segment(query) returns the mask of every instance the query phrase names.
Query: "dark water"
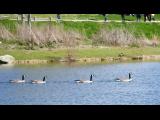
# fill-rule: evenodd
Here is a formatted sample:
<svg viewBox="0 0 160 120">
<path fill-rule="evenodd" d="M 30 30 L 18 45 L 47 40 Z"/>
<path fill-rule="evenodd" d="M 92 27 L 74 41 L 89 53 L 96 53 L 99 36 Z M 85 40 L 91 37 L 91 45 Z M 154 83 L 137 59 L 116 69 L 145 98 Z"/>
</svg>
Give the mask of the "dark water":
<svg viewBox="0 0 160 120">
<path fill-rule="evenodd" d="M 105 104 L 110 105 L 120 104 L 124 105 L 137 104 L 160 104 L 160 62 L 141 62 L 137 63 L 129 63 L 107 64 L 101 64 L 79 65 L 26 65 L 4 66 L 0 66 L 0 105 L 16 104 L 21 105 L 26 104 L 43 105 L 47 104 L 52 105 L 87 105 L 91 104 L 94 105 L 101 105 Z M 115 82 L 114 79 L 119 76 L 127 76 L 129 71 L 133 73 L 133 81 L 127 83 L 121 82 Z M 89 75 L 92 73 L 96 74 L 96 77 L 93 78 L 94 82 L 90 84 L 78 84 L 73 81 L 79 79 L 89 79 Z M 24 72 L 27 76 L 27 83 L 17 84 L 7 82 L 12 79 L 20 78 Z M 47 75 L 48 79 L 46 84 L 31 84 L 30 81 L 32 79 L 42 79 L 43 75 Z"/>
</svg>

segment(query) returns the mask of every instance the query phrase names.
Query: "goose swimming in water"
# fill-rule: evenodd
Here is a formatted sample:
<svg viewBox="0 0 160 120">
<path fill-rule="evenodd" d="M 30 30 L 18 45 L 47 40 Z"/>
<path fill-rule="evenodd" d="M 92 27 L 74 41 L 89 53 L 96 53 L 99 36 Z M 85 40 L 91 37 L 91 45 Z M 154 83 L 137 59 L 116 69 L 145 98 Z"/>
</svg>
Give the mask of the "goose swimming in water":
<svg viewBox="0 0 160 120">
<path fill-rule="evenodd" d="M 93 81 L 93 76 L 95 75 L 91 74 L 90 76 L 90 80 L 75 80 L 76 83 L 92 83 Z"/>
<path fill-rule="evenodd" d="M 11 83 L 24 83 L 25 81 L 25 75 L 22 75 L 22 79 L 20 79 L 10 80 Z"/>
<path fill-rule="evenodd" d="M 116 78 L 115 80 L 118 82 L 127 82 L 132 81 L 131 73 L 129 73 L 129 77 L 127 78 Z"/>
<path fill-rule="evenodd" d="M 46 75 L 45 77 L 44 75 L 43 80 L 32 80 L 32 83 L 35 84 L 42 84 L 46 83 Z"/>
</svg>

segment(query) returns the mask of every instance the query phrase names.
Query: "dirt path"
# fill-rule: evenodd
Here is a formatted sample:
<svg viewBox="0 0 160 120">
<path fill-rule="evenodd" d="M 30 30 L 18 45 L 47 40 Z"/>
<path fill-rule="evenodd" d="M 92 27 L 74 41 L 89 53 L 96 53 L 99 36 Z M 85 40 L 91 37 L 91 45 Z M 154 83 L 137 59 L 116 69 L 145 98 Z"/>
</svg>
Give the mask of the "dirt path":
<svg viewBox="0 0 160 120">
<path fill-rule="evenodd" d="M 59 21 L 66 21 L 79 22 L 97 22 L 102 23 L 105 21 L 103 20 L 96 20 L 82 19 L 81 20 L 77 19 L 72 19 L 74 20 L 70 19 L 63 19 Z M 34 22 L 41 22 L 42 21 L 43 22 L 56 21 L 58 20 L 52 18 L 51 20 L 48 18 L 39 18 L 33 19 L 33 17 L 31 21 Z M 123 22 L 120 20 L 108 20 L 105 22 Z M 151 23 L 155 23 L 160 23 L 160 21 L 151 21 Z M 127 20 L 124 22 L 133 22 L 133 23 L 138 21 L 127 21 Z M 146 21 L 146 23 L 150 23 L 149 21 Z M 16 19 L 9 19 L 12 20 L 18 20 Z M 145 23 L 144 22 L 143 19 L 141 22 Z"/>
</svg>

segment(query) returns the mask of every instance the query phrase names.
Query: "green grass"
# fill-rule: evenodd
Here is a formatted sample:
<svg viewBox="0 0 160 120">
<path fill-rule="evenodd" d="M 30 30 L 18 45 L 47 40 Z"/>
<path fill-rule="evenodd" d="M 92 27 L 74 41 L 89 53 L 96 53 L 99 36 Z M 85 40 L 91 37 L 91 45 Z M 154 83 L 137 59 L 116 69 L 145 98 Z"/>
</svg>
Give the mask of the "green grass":
<svg viewBox="0 0 160 120">
<path fill-rule="evenodd" d="M 60 57 L 65 56 L 65 52 L 64 50 L 60 50 L 57 52 L 56 50 L 54 51 L 36 50 L 27 50 L 29 51 L 25 50 L 0 50 L 0 55 L 9 54 L 13 56 L 18 60 L 25 60 L 29 59 L 27 60 L 36 59 L 40 59 L 40 60 L 53 58 L 54 57 Z"/>
<path fill-rule="evenodd" d="M 74 54 L 77 58 L 81 58 L 88 57 L 86 58 L 93 57 L 116 57 L 121 53 L 122 53 L 126 56 L 146 55 L 160 55 L 160 48 L 154 48 L 150 47 L 144 48 L 126 48 L 113 47 L 109 48 L 94 48 L 86 49 L 78 49 L 74 50 Z M 44 50 L 10 50 L 2 50 L 1 48 L 0 53 L 0 55 L 9 54 L 13 56 L 18 60 L 29 60 L 34 59 L 47 60 L 53 58 L 65 57 L 67 54 L 66 50 L 64 49 L 58 49 L 50 51 Z"/>
<path fill-rule="evenodd" d="M 160 48 L 153 48 L 149 47 L 145 48 L 125 48 L 113 47 L 109 47 L 111 48 L 107 48 L 99 49 L 101 48 L 87 49 L 83 49 L 79 50 L 77 54 L 78 54 L 79 57 L 116 57 L 121 53 L 125 54 L 127 56 L 145 55 L 159 55 L 160 53 Z"/>
<path fill-rule="evenodd" d="M 136 37 L 140 37 L 143 33 L 148 39 L 149 37 L 149 39 L 153 37 L 153 35 L 155 35 L 159 37 L 160 37 L 160 31 L 159 33 L 160 24 L 158 23 L 124 23 L 126 24 L 118 23 L 110 23 L 110 24 L 103 26 L 108 29 L 113 29 L 117 28 L 117 29 L 121 28 L 126 29 L 131 32 L 133 32 Z"/>
<path fill-rule="evenodd" d="M 88 22 L 82 22 L 78 23 L 70 22 L 64 22 L 62 23 L 64 27 L 65 28 L 71 30 L 76 30 L 83 34 L 88 38 L 89 38 L 99 30 L 100 30 L 101 26 L 102 28 L 102 23 L 98 23 Z"/>
<path fill-rule="evenodd" d="M 12 31 L 16 31 L 15 30 L 18 24 L 17 22 L 9 20 L 0 20 L 0 26 L 5 26 L 8 30 Z"/>
<path fill-rule="evenodd" d="M 136 37 L 140 37 L 143 33 L 148 39 L 149 37 L 149 39 L 153 37 L 153 35 L 157 35 L 155 36 L 160 37 L 159 27 L 160 29 L 160 23 L 124 23 L 126 24 L 112 22 L 110 23 L 102 23 L 86 22 L 82 22 L 78 23 L 72 22 L 62 22 L 61 25 L 63 25 L 66 29 L 75 30 L 76 30 L 83 34 L 89 39 L 102 28 L 110 30 L 113 29 L 126 29 L 131 32 L 133 32 Z"/>
</svg>

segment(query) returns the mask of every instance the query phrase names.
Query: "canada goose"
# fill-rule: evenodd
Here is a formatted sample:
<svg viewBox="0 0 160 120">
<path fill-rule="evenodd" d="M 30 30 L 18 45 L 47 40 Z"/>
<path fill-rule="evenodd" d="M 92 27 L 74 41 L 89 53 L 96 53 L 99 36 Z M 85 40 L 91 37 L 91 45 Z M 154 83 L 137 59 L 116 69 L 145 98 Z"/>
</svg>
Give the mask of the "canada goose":
<svg viewBox="0 0 160 120">
<path fill-rule="evenodd" d="M 46 83 L 46 75 L 45 77 L 44 75 L 43 80 L 32 80 L 32 83 L 35 84 L 42 84 Z"/>
<path fill-rule="evenodd" d="M 25 75 L 22 75 L 22 79 L 20 80 L 21 79 L 10 80 L 11 83 L 24 83 L 25 81 Z"/>
<path fill-rule="evenodd" d="M 131 73 L 129 73 L 129 77 L 127 78 L 116 78 L 115 80 L 119 82 L 127 82 L 132 81 Z"/>
<path fill-rule="evenodd" d="M 90 76 L 90 80 L 75 80 L 76 83 L 92 83 L 93 81 L 93 76 L 95 75 L 91 74 Z"/>
</svg>

